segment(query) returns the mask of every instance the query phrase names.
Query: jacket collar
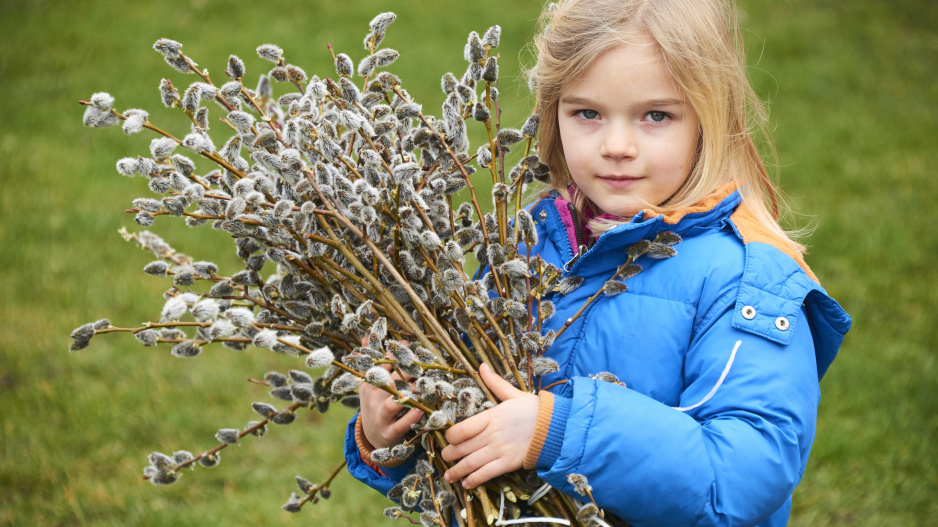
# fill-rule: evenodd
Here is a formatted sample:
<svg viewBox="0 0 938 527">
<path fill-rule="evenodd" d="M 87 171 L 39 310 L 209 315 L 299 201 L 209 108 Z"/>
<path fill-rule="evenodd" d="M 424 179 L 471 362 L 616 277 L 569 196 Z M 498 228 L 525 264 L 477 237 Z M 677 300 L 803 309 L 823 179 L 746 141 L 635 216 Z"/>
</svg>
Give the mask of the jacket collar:
<svg viewBox="0 0 938 527">
<path fill-rule="evenodd" d="M 728 183 L 718 188 L 714 193 L 695 205 L 678 210 L 666 215 L 658 215 L 642 211 L 635 215 L 629 222 L 617 226 L 602 234 L 593 246 L 568 269 L 569 273 L 587 276 L 600 273 L 607 273 L 623 263 L 622 252 L 626 247 L 643 239 L 652 238 L 661 232 L 672 231 L 683 237 L 694 231 L 720 229 L 742 200 L 734 183 Z M 557 247 L 571 259 L 575 252 L 571 246 L 566 223 L 569 213 L 564 216 L 556 200 L 560 196 L 553 191 L 546 199 L 535 205 L 534 210 L 548 206 L 551 218 L 547 221 L 548 235 Z"/>
<path fill-rule="evenodd" d="M 652 212 L 640 212 L 643 220 L 649 220 L 660 217 L 665 224 L 672 225 L 676 225 L 687 216 L 695 216 L 699 217 L 715 211 L 719 214 L 719 211 L 734 210 L 741 200 L 737 199 L 730 205 L 725 202 L 734 192 L 738 198 L 737 186 L 735 182 L 728 182 L 720 187 L 713 193 L 701 201 L 691 206 L 682 208 L 665 215 L 659 215 Z"/>
</svg>

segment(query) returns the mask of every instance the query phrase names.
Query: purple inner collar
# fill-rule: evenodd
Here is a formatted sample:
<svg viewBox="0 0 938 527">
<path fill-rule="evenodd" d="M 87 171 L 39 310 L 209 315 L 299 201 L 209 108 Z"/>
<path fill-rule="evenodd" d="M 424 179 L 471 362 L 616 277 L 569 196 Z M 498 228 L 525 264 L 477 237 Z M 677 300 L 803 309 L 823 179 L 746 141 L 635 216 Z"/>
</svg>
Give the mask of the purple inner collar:
<svg viewBox="0 0 938 527">
<path fill-rule="evenodd" d="M 570 211 L 570 202 L 562 197 L 558 196 L 555 200 L 555 207 L 566 230 L 570 245 L 574 249 L 574 253 L 578 250 L 576 236 L 576 228 L 573 216 Z M 589 222 L 594 219 L 622 220 L 622 218 L 611 214 L 605 213 L 596 215 L 592 207 L 586 207 L 586 210 L 578 213 L 584 232 L 589 233 L 590 240 L 583 240 L 584 243 L 588 243 L 591 239 L 596 237 L 589 225 Z M 571 186 L 568 190 L 571 195 L 575 195 L 577 189 Z"/>
</svg>

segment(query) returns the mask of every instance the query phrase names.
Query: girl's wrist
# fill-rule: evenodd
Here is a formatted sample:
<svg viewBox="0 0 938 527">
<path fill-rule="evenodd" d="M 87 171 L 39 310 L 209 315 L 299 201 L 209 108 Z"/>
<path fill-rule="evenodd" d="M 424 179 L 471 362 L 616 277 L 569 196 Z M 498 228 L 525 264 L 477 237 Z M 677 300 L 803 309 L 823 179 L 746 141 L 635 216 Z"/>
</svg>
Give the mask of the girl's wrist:
<svg viewBox="0 0 938 527">
<path fill-rule="evenodd" d="M 377 471 L 379 466 L 389 468 L 399 466 L 407 460 L 394 458 L 384 462 L 378 462 L 372 459 L 371 454 L 376 448 L 368 439 L 364 432 L 361 415 L 359 413 L 355 427 L 355 440 L 363 461 Z"/>
</svg>

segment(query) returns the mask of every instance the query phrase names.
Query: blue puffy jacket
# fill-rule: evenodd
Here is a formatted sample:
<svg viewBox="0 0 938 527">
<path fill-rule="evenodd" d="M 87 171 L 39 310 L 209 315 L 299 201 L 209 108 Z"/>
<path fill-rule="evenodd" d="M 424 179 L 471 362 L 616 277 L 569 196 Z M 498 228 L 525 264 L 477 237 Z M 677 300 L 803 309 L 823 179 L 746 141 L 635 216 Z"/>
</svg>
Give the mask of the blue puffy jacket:
<svg viewBox="0 0 938 527">
<path fill-rule="evenodd" d="M 559 337 L 547 353 L 561 365 L 558 372 L 544 377 L 543 385 L 566 379 L 555 388 L 548 430 L 536 464 L 539 476 L 556 488 L 575 496 L 565 476 L 573 472 L 587 476 L 598 505 L 635 526 L 786 525 L 793 491 L 803 475 L 814 436 L 820 380 L 836 354 L 852 321 L 811 276 L 806 265 L 785 253 L 748 216 L 737 191 L 730 186 L 700 205 L 678 214 L 648 218 L 641 215 L 603 234 L 589 250 L 575 258 L 566 203 L 553 194 L 530 208 L 538 226 L 539 241 L 532 252 L 586 280 L 568 295 L 554 295 L 555 315 L 544 323 L 544 330 L 560 328 L 623 263 L 627 246 L 667 230 L 681 235 L 677 256 L 666 260 L 638 259 L 644 270 L 627 281 L 628 291 L 613 297 L 601 296 Z M 387 468 L 382 476 L 362 462 L 353 437 L 352 421 L 346 445 L 350 473 L 385 493 L 410 467 Z M 626 386 L 595 380 L 587 376 L 603 371 L 614 373 Z"/>
</svg>

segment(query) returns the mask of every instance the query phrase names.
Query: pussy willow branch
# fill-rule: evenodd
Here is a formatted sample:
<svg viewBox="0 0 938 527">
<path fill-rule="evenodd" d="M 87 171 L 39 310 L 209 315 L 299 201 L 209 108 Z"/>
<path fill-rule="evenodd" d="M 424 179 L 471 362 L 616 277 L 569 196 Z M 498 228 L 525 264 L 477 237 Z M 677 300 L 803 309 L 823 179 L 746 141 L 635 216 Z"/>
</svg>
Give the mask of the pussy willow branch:
<svg viewBox="0 0 938 527">
<path fill-rule="evenodd" d="M 185 60 L 189 66 L 190 70 L 195 73 L 207 84 L 214 86 L 207 72 L 204 73 L 198 69 L 197 65 L 187 56 L 181 51 L 179 51 L 179 56 Z M 226 108 L 230 112 L 235 110 L 235 108 L 229 104 L 226 100 L 216 93 L 215 100 Z"/>
<path fill-rule="evenodd" d="M 272 124 L 272 120 L 262 108 L 257 104 L 256 100 L 244 86 L 242 81 L 240 93 L 245 100 L 249 102 L 252 107 L 258 112 L 261 117 L 261 120 L 269 124 L 279 142 L 285 146 L 288 146 L 282 137 L 278 128 Z M 258 135 L 256 128 L 253 124 L 251 130 L 254 135 Z"/>
<path fill-rule="evenodd" d="M 529 338 L 536 318 L 538 331 L 541 325 L 541 297 L 555 280 L 543 276 L 551 267 L 538 274 L 536 285 L 530 275 L 522 281 L 507 277 L 494 263 L 489 266 L 494 285 L 491 292 L 509 301 L 524 292 L 528 315 L 525 321 L 513 318 L 514 311 L 496 302 L 489 304 L 487 295 L 480 295 L 463 268 L 462 256 L 470 251 L 488 250 L 496 242 L 506 250 L 508 259 L 523 259 L 531 269 L 530 248 L 526 242 L 527 255 L 519 256 L 520 238 L 519 225 L 510 226 L 507 221 L 510 208 L 521 210 L 522 185 L 531 167 L 522 162 L 518 175 L 503 192 L 500 188 L 494 199 L 497 232 L 490 233 L 466 165 L 472 158 L 454 150 L 428 117 L 418 112 L 419 121 L 432 136 L 428 149 L 439 157 L 412 179 L 419 196 L 429 187 L 439 200 L 438 178 L 457 177 L 454 166 L 469 188 L 470 202 L 479 222 L 471 226 L 482 233 L 482 238 L 461 247 L 464 254 L 445 265 L 447 253 L 442 246 L 412 245 L 401 230 L 400 208 L 405 205 L 412 207 L 414 223 L 436 234 L 437 227 L 448 220 L 451 233 L 440 236 L 448 241 L 456 234 L 458 222 L 451 195 L 445 195 L 447 210 L 424 211 L 415 200 L 402 204 L 400 188 L 391 184 L 395 179 L 390 159 L 395 159 L 394 143 L 402 163 L 414 160 L 400 146 L 405 133 L 398 127 L 388 136 L 373 140 L 363 130 L 334 122 L 335 130 L 348 145 L 333 161 L 320 163 L 332 165 L 353 183 L 363 178 L 361 153 L 355 158 L 356 145 L 366 144 L 379 156 L 369 168 L 391 175 L 387 186 L 381 185 L 382 203 L 373 205 L 383 223 L 366 227 L 346 215 L 350 204 L 343 193 L 327 198 L 317 184 L 316 174 L 323 166 L 301 166 L 312 191 L 293 189 L 295 194 L 314 206 L 313 211 L 296 206 L 289 207 L 292 221 L 273 226 L 267 211 L 278 208 L 277 217 L 283 220 L 284 204 L 265 192 L 266 203 L 251 202 L 251 212 L 265 217 L 263 221 L 234 216 L 182 211 L 192 225 L 209 220 L 223 220 L 232 223 L 220 226 L 236 232 L 245 230 L 234 223 L 270 229 L 271 236 L 259 235 L 257 241 L 267 252 L 266 259 L 286 264 L 280 271 L 288 273 L 294 280 L 312 282 L 316 298 L 340 295 L 341 311 L 348 314 L 348 307 L 369 302 L 370 309 L 363 316 L 357 310 L 346 332 L 310 329 L 310 336 L 318 347 L 322 338 L 334 347 L 335 357 L 343 349 L 353 356 L 331 361 L 332 370 L 316 382 L 328 386 L 342 374 L 352 375 L 361 382 L 365 377 L 365 364 L 389 365 L 405 379 L 397 360 L 358 360 L 360 338 L 372 316 L 387 318 L 386 338 L 418 343 L 434 354 L 438 360 L 414 363 L 424 371 L 434 370 L 470 377 L 490 402 L 498 402 L 478 376 L 477 367 L 484 361 L 502 376 L 514 378 L 523 391 L 534 385 L 532 354 L 523 349 L 521 338 Z M 305 345 L 291 341 L 307 332 L 308 315 L 291 315 L 294 306 L 277 307 L 276 302 L 302 300 L 278 285 L 276 277 L 267 283 L 254 272 L 247 285 L 230 284 L 240 294 L 226 295 L 199 294 L 200 298 L 232 300 L 231 305 L 263 308 L 281 318 L 277 324 L 254 322 L 253 328 L 292 332 L 294 337 L 277 338 L 276 351 L 286 346 L 302 354 L 312 353 Z M 502 492 L 511 504 L 529 492 L 519 474 L 508 474 L 471 491 L 455 490 L 473 527 L 482 519 L 490 524 L 500 515 L 491 500 Z M 485 81 L 484 103 L 491 116 L 484 121 L 489 138 L 488 148 L 492 158 L 488 167 L 494 183 L 505 184 L 505 150 L 499 140 L 501 107 L 493 93 L 498 81 Z M 241 101 L 235 101 L 239 110 L 246 101 L 270 127 L 280 144 L 286 146 L 281 131 L 289 137 L 285 123 L 271 117 L 279 101 L 270 97 L 255 97 L 238 77 Z M 361 114 L 377 123 L 378 113 L 371 116 L 363 104 L 343 99 L 341 87 L 326 77 L 327 97 L 307 99 L 303 104 L 319 107 L 319 114 L 344 109 Z M 443 409 L 442 399 L 433 399 L 429 394 L 401 392 L 393 385 L 381 388 L 406 406 L 421 409 L 426 415 Z M 430 464 L 444 470 L 448 467 L 437 456 L 437 449 L 447 444 L 442 430 L 420 432 L 408 442 L 429 439 Z M 97 332 L 140 332 L 147 328 L 178 327 L 209 328 L 216 321 L 186 322 L 171 321 L 137 328 L 110 328 Z M 400 254 L 406 248 L 428 275 L 412 282 L 403 276 Z M 560 498 L 552 498 L 534 504 L 537 511 L 570 517 L 571 506 Z M 219 153 L 202 150 L 198 153 L 228 171 L 237 180 L 248 176 L 238 171 Z M 444 518 L 454 516 L 436 503 L 436 483 L 448 489 L 448 484 L 430 474 L 430 495 L 442 526 Z M 185 267 L 193 266 L 192 259 L 169 249 L 169 254 L 153 245 L 158 257 Z M 426 276 L 441 279 L 441 268 L 448 274 L 450 266 L 458 272 L 463 285 L 427 282 Z M 200 346 L 213 342 L 252 342 L 249 331 L 236 336 L 205 340 L 192 339 Z M 399 85 L 383 90 L 383 99 L 393 108 L 395 95 L 404 102 L 410 102 Z M 527 359 L 527 376 L 521 373 L 511 352 L 514 345 Z M 201 272 L 193 272 L 195 280 L 231 282 L 232 278 Z M 210 182 L 231 191 L 214 180 L 191 174 L 187 178 L 211 192 Z M 180 145 L 182 141 L 144 120 L 144 126 Z M 190 59 L 183 57 L 190 69 L 213 87 L 207 71 L 201 73 Z M 305 142 L 295 147 L 305 154 L 316 152 L 322 160 L 329 158 Z M 215 100 L 230 112 L 236 109 L 215 89 Z M 266 420 L 238 433 L 238 439 L 270 422 L 272 414 Z M 218 453 L 226 442 L 187 463 Z M 306 232 L 299 228 L 300 219 L 317 224 Z M 162 176 L 168 166 L 167 159 L 155 160 Z M 289 178 L 280 181 L 274 169 L 271 177 L 278 190 Z M 207 192 L 200 199 L 234 200 Z M 471 115 L 471 106 L 460 103 L 464 120 Z M 365 44 L 371 54 L 376 53 L 376 37 Z M 361 75 L 362 93 L 368 90 L 369 75 Z M 179 297 L 185 290 L 175 285 L 167 293 Z M 478 91 L 479 84 L 471 79 L 463 79 L 470 89 Z M 531 154 L 532 138 L 528 137 L 525 146 L 525 159 Z M 303 84 L 291 75 L 290 81 L 303 94 Z M 332 315 L 343 318 L 334 305 L 328 323 L 336 323 Z M 178 92 L 172 87 L 175 99 L 172 104 L 182 107 Z M 492 46 L 485 44 L 485 61 L 491 57 Z M 173 343 L 188 339 L 157 339 L 161 343 Z M 518 508 L 509 506 L 509 515 L 517 518 Z M 356 78 L 340 73 L 343 84 Z M 297 403 L 284 411 L 293 411 L 308 403 Z M 457 512 L 456 521 L 461 527 L 467 524 Z M 279 56 L 276 65 L 284 68 L 288 64 Z M 324 306 L 306 306 L 317 314 Z M 316 488 L 326 488 L 340 468 L 326 482 Z M 317 165 L 316 156 L 307 157 L 307 163 Z M 168 215 L 167 210 L 159 210 L 150 216 Z M 406 300 L 399 300 L 398 285 L 406 296 Z M 316 493 L 313 489 L 302 502 L 308 502 Z M 293 194 L 284 189 L 283 195 L 296 200 Z M 172 276 L 178 273 L 168 268 L 164 274 Z M 197 120 L 191 111 L 186 111 L 190 120 Z M 443 304 L 437 301 L 437 293 L 444 297 Z M 315 128 L 317 124 L 300 121 L 305 125 Z M 414 125 L 412 121 L 405 123 L 408 131 Z M 249 228 L 246 234 L 253 237 L 254 229 Z M 182 193 L 169 189 L 169 196 Z M 237 132 L 231 122 L 221 119 Z M 252 124 L 251 131 L 257 136 L 257 129 Z M 198 336 L 211 337 L 201 330 Z M 515 243 L 507 243 L 513 233 Z M 314 217 L 295 215 L 301 212 Z M 466 226 L 472 223 L 470 214 Z"/>
<path fill-rule="evenodd" d="M 210 78 L 207 71 L 204 73 L 198 69 L 196 64 L 180 50 L 179 54 L 187 63 L 191 71 L 197 74 L 205 83 L 215 87 Z M 258 107 L 248 92 L 244 88 L 242 82 L 241 87 L 241 92 L 245 99 L 252 103 L 257 111 L 262 115 L 263 120 L 268 121 L 270 120 L 262 110 Z M 230 112 L 234 111 L 237 109 L 233 106 L 219 94 L 218 95 L 217 88 L 214 100 L 226 108 Z M 252 125 L 251 130 L 254 135 L 258 135 L 256 128 Z M 272 127 L 277 135 L 278 139 L 285 145 L 276 129 Z M 241 82 L 240 77 L 237 81 Z"/>
<path fill-rule="evenodd" d="M 381 284 L 357 258 L 350 250 L 343 245 L 338 245 L 337 249 L 366 279 L 374 285 L 375 293 L 384 299 L 387 303 L 401 314 L 401 319 L 410 330 L 414 332 L 420 343 L 432 351 L 436 349 L 423 332 L 410 317 L 405 308 L 399 304 L 395 298 Z M 317 215 L 321 225 L 333 240 L 340 242 L 340 237 L 334 233 L 331 226 L 322 218 L 327 215 L 340 222 L 347 221 L 346 227 L 350 226 L 357 231 L 352 224 L 340 214 L 324 210 L 322 215 Z M 419 302 L 419 298 L 404 278 L 399 275 L 385 260 L 385 264 L 401 285 L 406 289 L 412 300 Z M 371 244 L 369 246 L 376 255 L 381 254 L 379 250 Z M 370 242 L 359 230 L 355 235 Z"/>
<path fill-rule="evenodd" d="M 193 464 L 204 457 L 213 456 L 230 445 L 227 443 L 221 443 L 215 447 L 191 458 L 185 461 L 171 466 L 169 470 L 176 471 Z M 264 427 L 271 422 L 271 417 L 268 417 L 263 420 L 258 422 L 251 426 L 246 428 L 238 433 L 238 440 L 251 433 Z M 306 406 L 306 403 L 297 402 L 289 406 L 285 411 L 293 412 L 301 407 Z M 150 475 L 143 475 L 144 480 L 150 479 Z"/>
<path fill-rule="evenodd" d="M 566 320 L 564 324 L 556 333 L 555 338 L 558 338 L 574 321 L 578 319 L 587 308 L 601 295 L 607 290 L 607 284 L 605 284 L 585 302 L 575 314 Z M 633 263 L 637 256 L 630 254 L 624 264 L 620 266 L 610 279 L 610 281 L 616 279 Z M 662 237 L 661 233 L 655 239 L 655 241 Z"/>
<path fill-rule="evenodd" d="M 427 313 L 426 307 L 407 282 L 387 260 L 382 251 L 375 246 L 354 224 L 342 215 L 335 212 L 319 188 L 314 179 L 310 177 L 309 180 L 324 203 L 330 209 L 316 212 L 317 218 L 329 237 L 337 243 L 336 248 L 374 287 L 373 293 L 385 299 L 389 305 L 401 314 L 401 320 L 415 335 L 423 345 L 435 353 L 436 348 L 410 318 L 409 314 L 342 242 L 324 218 L 328 217 L 341 224 L 366 243 L 375 258 L 379 260 L 405 290 L 418 309 L 423 313 Z M 449 340 L 447 335 L 437 323 L 435 328 L 437 337 L 441 345 L 449 344 L 450 350 L 458 352 Z M 431 317 L 429 322 L 436 322 L 436 319 Z"/>
<path fill-rule="evenodd" d="M 467 183 L 467 187 L 470 193 L 472 204 L 479 219 L 479 224 L 483 234 L 483 241 L 486 247 L 489 247 L 490 243 L 483 213 L 469 175 L 465 168 L 456 155 L 445 141 L 443 137 L 439 135 L 423 114 L 423 112 L 418 113 L 419 118 L 433 136 L 438 140 L 445 150 L 447 154 L 458 168 Z M 497 270 L 493 266 L 490 270 L 495 281 L 497 290 L 504 295 L 505 289 L 502 287 Z M 403 94 L 399 85 L 395 85 L 391 88 L 403 101 L 410 102 L 408 98 Z"/>
<path fill-rule="evenodd" d="M 301 500 L 301 505 L 302 505 L 316 499 L 316 494 L 323 490 L 328 489 L 331 483 L 343 470 L 346 467 L 347 463 L 344 459 L 343 461 L 322 484 L 316 484 L 307 492 L 307 496 Z"/>
<path fill-rule="evenodd" d="M 172 321 L 170 322 L 160 323 L 148 322 L 141 326 L 133 328 L 124 328 L 112 326 L 106 329 L 96 330 L 96 334 L 116 333 L 123 332 L 136 334 L 148 329 L 161 328 L 186 327 L 198 327 L 205 328 L 210 327 L 214 322 L 190 322 Z M 304 331 L 304 327 L 272 323 L 267 323 L 255 322 L 254 325 L 259 328 L 264 328 L 296 332 L 300 332 Z M 322 336 L 334 342 L 343 341 L 357 343 L 353 338 L 344 333 L 334 332 L 323 329 Z M 454 370 L 454 373 L 462 373 L 461 370 Z M 427 367 L 432 367 L 432 365 L 427 365 Z"/>
<path fill-rule="evenodd" d="M 242 179 L 247 176 L 242 172 L 238 170 L 216 154 L 206 150 L 202 150 L 197 153 L 214 162 L 228 171 L 238 179 Z M 171 134 L 155 126 L 147 118 L 142 126 L 172 140 L 181 145 L 183 142 Z M 126 116 L 112 108 L 109 111 L 121 120 L 127 120 Z M 190 177 L 189 179 L 201 185 L 208 190 L 210 187 L 202 181 Z M 270 201 L 277 201 L 270 195 L 265 192 L 265 197 Z M 87 101 L 79 101 L 79 104 L 86 105 L 91 103 Z"/>
<path fill-rule="evenodd" d="M 404 395 L 392 386 L 375 386 L 398 399 L 398 404 L 411 406 L 422 411 L 428 416 L 434 411 L 418 400 Z M 365 379 L 365 375 L 352 368 L 351 368 L 340 362 L 333 360 L 331 364 L 336 367 L 361 379 Z M 302 353 L 309 354 L 313 351 L 299 344 L 292 343 L 284 339 L 277 338 L 278 342 L 295 349 Z M 448 420 L 446 425 L 451 426 L 455 424 Z"/>
<path fill-rule="evenodd" d="M 378 247 L 348 219 L 341 215 L 335 213 L 334 218 L 345 226 L 345 228 L 365 243 L 371 251 L 373 255 L 405 290 L 413 303 L 421 314 L 424 323 L 428 325 L 439 339 L 439 343 L 451 353 L 458 358 L 463 367 L 482 389 L 490 399 L 494 398 L 482 380 L 477 371 L 450 339 L 448 334 L 436 318 L 431 315 L 426 307 L 419 297 L 410 286 L 409 282 L 399 273 Z M 418 338 L 426 340 L 419 328 L 415 328 Z M 341 248 L 342 251 L 348 252 L 347 249 Z M 428 346 L 432 351 L 436 348 Z M 409 321 L 409 317 L 404 320 Z"/>
<path fill-rule="evenodd" d="M 516 213 L 522 210 L 522 193 L 524 186 L 525 173 L 529 168 L 526 163 L 522 168 L 517 179 L 511 183 L 515 186 L 515 207 Z M 525 150 L 522 159 L 525 159 L 529 156 L 533 141 L 533 137 L 527 137 L 525 145 Z M 515 235 L 515 250 L 517 251 L 520 241 L 518 221 L 515 221 L 513 226 Z M 537 109 L 537 105 L 535 104 L 534 112 L 536 113 Z"/>
</svg>

